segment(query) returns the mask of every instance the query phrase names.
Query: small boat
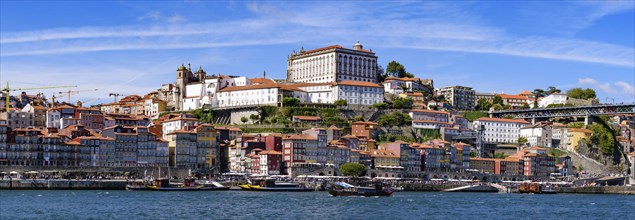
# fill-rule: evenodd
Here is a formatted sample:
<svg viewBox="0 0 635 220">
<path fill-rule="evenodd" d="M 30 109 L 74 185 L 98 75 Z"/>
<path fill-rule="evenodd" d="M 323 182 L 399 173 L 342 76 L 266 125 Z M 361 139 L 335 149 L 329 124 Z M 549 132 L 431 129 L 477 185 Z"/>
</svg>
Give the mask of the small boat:
<svg viewBox="0 0 635 220">
<path fill-rule="evenodd" d="M 136 180 L 126 185 L 126 190 L 130 191 L 135 190 L 135 191 L 140 190 L 149 190 L 147 182 L 146 182 L 142 180 Z"/>
<path fill-rule="evenodd" d="M 374 184 L 374 187 L 364 187 L 351 185 L 347 183 L 341 182 L 337 182 L 332 184 L 328 191 L 332 196 L 363 196 L 367 197 L 376 196 L 390 196 L 394 191 L 389 185 L 385 185 L 378 182 Z"/>
<path fill-rule="evenodd" d="M 221 185 L 220 183 L 212 182 L 202 184 L 196 183 L 196 179 L 185 179 L 183 183 L 171 183 L 169 179 L 161 178 L 163 179 L 157 179 L 153 181 L 151 185 L 145 185 L 145 189 L 139 186 L 131 186 L 129 189 L 127 185 L 127 189 L 132 190 L 141 190 L 164 191 L 199 191 L 222 190 L 228 190 L 229 187 Z"/>
<path fill-rule="evenodd" d="M 292 182 L 276 182 L 275 179 L 261 179 L 259 180 L 253 180 L 253 184 L 250 183 L 239 185 L 240 189 L 251 191 L 275 191 L 296 192 L 302 192 L 315 191 L 315 189 L 302 186 L 298 183 Z"/>
</svg>

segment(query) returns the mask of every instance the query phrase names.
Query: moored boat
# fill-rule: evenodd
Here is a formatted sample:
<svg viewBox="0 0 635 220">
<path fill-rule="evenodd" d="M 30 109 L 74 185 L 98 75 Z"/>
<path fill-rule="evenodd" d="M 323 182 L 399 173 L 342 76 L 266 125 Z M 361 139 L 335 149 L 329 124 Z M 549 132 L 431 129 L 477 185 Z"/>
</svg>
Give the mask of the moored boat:
<svg viewBox="0 0 635 220">
<path fill-rule="evenodd" d="M 390 196 L 395 191 L 388 185 L 384 185 L 378 182 L 374 184 L 374 187 L 364 187 L 351 185 L 347 183 L 341 182 L 337 182 L 332 184 L 328 191 L 332 196 L 362 196 L 366 197 L 377 196 Z"/>
<path fill-rule="evenodd" d="M 181 183 L 171 183 L 169 179 L 160 179 L 152 180 L 152 184 L 146 184 L 142 186 L 140 185 L 135 185 L 125 186 L 129 190 L 141 190 L 164 191 L 199 191 L 222 190 L 227 190 L 230 188 L 217 183 L 213 182 L 202 184 L 197 183 L 195 179 L 186 179 Z"/>
<path fill-rule="evenodd" d="M 296 192 L 302 192 L 315 191 L 315 189 L 313 188 L 306 187 L 298 183 L 292 182 L 276 182 L 275 179 L 262 179 L 258 180 L 253 180 L 253 183 L 250 183 L 239 185 L 240 189 L 251 191 L 275 191 Z"/>
<path fill-rule="evenodd" d="M 133 190 L 137 191 L 138 190 L 149 190 L 147 186 L 148 186 L 147 182 L 142 180 L 136 180 L 131 182 L 127 184 L 126 185 L 126 190 L 132 191 Z"/>
</svg>

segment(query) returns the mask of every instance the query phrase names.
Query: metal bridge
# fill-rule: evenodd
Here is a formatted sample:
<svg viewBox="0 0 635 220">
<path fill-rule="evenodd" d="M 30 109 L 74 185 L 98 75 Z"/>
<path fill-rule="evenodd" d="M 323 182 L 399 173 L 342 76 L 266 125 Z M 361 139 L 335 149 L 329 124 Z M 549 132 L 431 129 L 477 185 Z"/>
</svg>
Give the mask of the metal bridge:
<svg viewBox="0 0 635 220">
<path fill-rule="evenodd" d="M 635 103 L 630 104 L 603 105 L 589 106 L 568 107 L 552 108 L 541 108 L 517 110 L 507 110 L 490 112 L 490 117 L 497 118 L 509 118 L 509 117 L 521 119 L 551 118 L 554 117 L 587 117 L 593 115 L 625 114 L 635 114 Z"/>
</svg>

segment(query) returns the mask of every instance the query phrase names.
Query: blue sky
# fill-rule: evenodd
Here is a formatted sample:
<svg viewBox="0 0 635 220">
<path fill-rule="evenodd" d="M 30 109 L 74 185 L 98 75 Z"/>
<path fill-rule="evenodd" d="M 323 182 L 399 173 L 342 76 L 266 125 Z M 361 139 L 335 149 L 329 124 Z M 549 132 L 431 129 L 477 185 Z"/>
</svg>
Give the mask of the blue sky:
<svg viewBox="0 0 635 220">
<path fill-rule="evenodd" d="M 410 1 L 396 2 L 364 1 L 300 2 L 222 1 L 100 2 L 60 1 L 0 1 L 0 82 L 10 81 L 13 86 L 78 85 L 80 89 L 99 88 L 99 92 L 78 94 L 74 99 L 85 100 L 101 97 L 97 102 L 109 102 L 108 93 L 144 94 L 174 81 L 176 68 L 183 63 L 191 63 L 194 69 L 201 65 L 210 75 L 219 73 L 260 77 L 265 70 L 268 77 L 284 78 L 286 74 L 286 57 L 294 50 L 315 48 L 335 44 L 351 47 L 358 40 L 368 49 L 372 49 L 379 57 L 379 63 L 384 66 L 392 60 L 397 60 L 418 77 L 434 79 L 436 87 L 455 85 L 470 86 L 480 92 L 503 92 L 512 94 L 555 85 L 565 91 L 574 87 L 594 88 L 602 101 L 635 102 L 635 1 L 626 1 L 515 1 L 465 2 L 461 1 L 427 2 Z M 47 95 L 60 90 L 41 90 Z"/>
</svg>

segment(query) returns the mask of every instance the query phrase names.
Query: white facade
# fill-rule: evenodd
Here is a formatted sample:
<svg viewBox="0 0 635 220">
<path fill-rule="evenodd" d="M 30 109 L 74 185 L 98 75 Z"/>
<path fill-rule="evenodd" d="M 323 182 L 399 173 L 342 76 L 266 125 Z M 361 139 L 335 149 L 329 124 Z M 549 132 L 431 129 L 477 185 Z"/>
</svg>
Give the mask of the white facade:
<svg viewBox="0 0 635 220">
<path fill-rule="evenodd" d="M 533 125 L 522 127 L 520 130 L 520 136 L 526 138 L 528 142 L 529 146 L 551 147 L 552 147 L 553 140 L 552 129 L 551 125 L 546 125 L 536 124 L 538 125 Z"/>
<path fill-rule="evenodd" d="M 160 110 L 160 105 L 163 105 L 163 110 L 165 110 L 165 101 L 161 100 L 153 99 L 146 99 L 144 102 L 145 115 L 150 117 L 153 118 L 158 118 L 158 115 L 162 112 L 158 111 Z"/>
<path fill-rule="evenodd" d="M 60 123 L 61 113 L 56 109 L 50 109 L 47 111 L 46 118 L 46 127 L 49 128 L 60 128 Z"/>
<path fill-rule="evenodd" d="M 380 103 L 384 101 L 384 91 L 383 87 L 378 85 L 378 84 L 366 82 L 343 81 L 338 83 L 334 87 L 335 100 L 346 100 L 349 105 L 372 105 L 376 103 Z"/>
<path fill-rule="evenodd" d="M 260 105 L 277 105 L 281 92 L 280 88 L 275 84 L 270 84 L 268 85 L 255 85 L 236 87 L 231 87 L 220 91 L 217 95 L 218 103 L 217 107 L 230 107 L 237 106 Z"/>
<path fill-rule="evenodd" d="M 517 143 L 517 141 L 520 136 L 520 128 L 529 124 L 529 123 L 523 120 L 515 119 L 486 118 L 479 118 L 473 122 L 474 130 L 477 131 L 480 129 L 483 129 L 483 135 L 482 140 L 487 143 Z"/>
<path fill-rule="evenodd" d="M 174 118 L 176 119 L 167 120 L 163 122 L 162 123 L 162 131 L 163 135 L 162 138 L 167 140 L 168 138 L 168 134 L 178 130 L 182 130 L 183 129 L 187 130 L 186 127 L 191 128 L 195 128 L 197 121 L 197 119 L 193 118 Z"/>
<path fill-rule="evenodd" d="M 330 46 L 307 51 L 302 50 L 298 53 L 294 52 L 289 56 L 287 67 L 287 81 L 292 82 L 318 83 L 335 82 L 346 80 L 369 82 L 377 82 L 377 58 L 372 51 L 365 50 L 358 41 L 351 50 L 338 45 Z"/>
<path fill-rule="evenodd" d="M 333 91 L 333 83 L 322 83 L 310 84 L 301 84 L 297 87 L 303 90 L 307 93 L 307 102 L 312 103 L 328 103 L 332 104 L 336 100 Z"/>
<path fill-rule="evenodd" d="M 411 92 L 419 90 L 423 90 L 425 87 L 420 83 L 420 79 L 418 78 L 407 78 L 409 77 L 398 78 L 390 76 L 390 77 L 385 78 L 387 79 L 382 83 L 384 87 L 385 92 L 387 93 L 396 94 L 400 94 L 407 91 L 407 92 Z"/>
<path fill-rule="evenodd" d="M 539 100 L 538 105 L 542 108 L 546 107 L 551 104 L 566 104 L 567 100 L 567 96 L 566 94 L 558 93 L 554 93 Z"/>
</svg>

